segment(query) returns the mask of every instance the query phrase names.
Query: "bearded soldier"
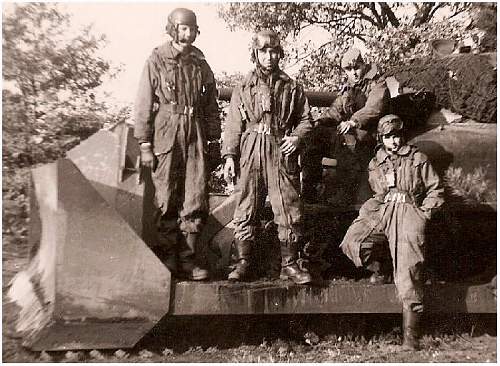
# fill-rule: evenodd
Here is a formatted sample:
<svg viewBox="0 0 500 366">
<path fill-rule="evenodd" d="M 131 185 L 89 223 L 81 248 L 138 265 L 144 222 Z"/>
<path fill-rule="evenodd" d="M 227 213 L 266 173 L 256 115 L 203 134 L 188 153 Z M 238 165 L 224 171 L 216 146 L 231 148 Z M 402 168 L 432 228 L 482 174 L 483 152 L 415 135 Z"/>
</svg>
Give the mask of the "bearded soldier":
<svg viewBox="0 0 500 366">
<path fill-rule="evenodd" d="M 395 115 L 387 115 L 379 120 L 377 131 L 380 144 L 373 159 L 369 163 L 369 182 L 375 194 L 360 209 L 358 218 L 352 223 L 341 244 L 342 251 L 359 267 L 363 266 L 374 273 L 370 280 L 374 284 L 384 282 L 383 264 L 385 260 L 383 247 L 388 246 L 392 259 L 395 285 L 403 306 L 404 348 L 418 349 L 418 329 L 423 308 L 423 275 L 425 228 L 432 214 L 443 205 L 443 189 L 439 178 L 427 157 L 415 147 L 405 144 L 402 119 Z"/>
<path fill-rule="evenodd" d="M 184 8 L 177 8 L 169 14 L 166 29 L 172 40 L 154 49 L 146 63 L 141 77 L 136 104 L 135 136 L 140 144 L 141 164 L 152 169 L 152 177 L 155 188 L 155 201 L 159 211 L 159 216 L 157 221 L 158 237 L 164 256 L 164 262 L 169 269 L 180 276 L 195 280 L 202 280 L 208 278 L 208 272 L 202 266 L 197 246 L 199 234 L 206 219 L 208 210 L 207 181 L 207 145 L 209 141 L 219 139 L 221 131 L 214 76 L 202 52 L 192 45 L 199 33 L 195 12 Z"/>
<path fill-rule="evenodd" d="M 227 181 L 238 172 L 237 186 L 235 190 L 236 206 L 234 217 L 235 228 L 234 232 L 238 261 L 236 268 L 228 275 L 230 280 L 245 280 L 249 274 L 251 250 L 255 244 L 255 230 L 260 221 L 260 216 L 268 194 L 278 229 L 278 235 L 281 247 L 281 279 L 292 279 L 297 285 L 311 282 L 311 275 L 297 265 L 298 251 L 303 236 L 302 217 L 303 208 L 300 198 L 298 155 L 304 144 L 312 128 L 310 109 L 302 87 L 279 68 L 279 60 L 284 56 L 278 35 L 272 30 L 262 30 L 253 37 L 251 59 L 257 65 L 233 92 L 228 116 L 225 128 L 222 154 L 225 159 L 224 174 Z"/>
</svg>

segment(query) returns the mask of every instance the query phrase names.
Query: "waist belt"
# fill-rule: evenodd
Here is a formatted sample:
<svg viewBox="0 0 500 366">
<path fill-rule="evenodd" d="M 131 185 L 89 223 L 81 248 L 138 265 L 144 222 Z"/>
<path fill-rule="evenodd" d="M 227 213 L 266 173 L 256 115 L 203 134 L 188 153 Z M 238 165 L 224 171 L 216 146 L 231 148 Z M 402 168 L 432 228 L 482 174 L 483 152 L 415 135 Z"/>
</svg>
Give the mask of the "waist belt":
<svg viewBox="0 0 500 366">
<path fill-rule="evenodd" d="M 278 138 L 282 138 L 284 135 L 284 133 L 280 133 L 279 131 L 274 130 L 268 125 L 262 122 L 261 122 L 248 126 L 246 132 L 249 133 L 254 133 L 266 135 L 274 136 Z"/>
<path fill-rule="evenodd" d="M 159 111 L 159 112 L 164 111 L 168 111 L 175 114 L 189 115 L 193 115 L 195 110 L 196 109 L 192 106 L 183 105 L 179 104 L 170 103 L 168 104 L 160 104 Z"/>
<path fill-rule="evenodd" d="M 415 204 L 415 200 L 413 196 L 407 192 L 401 191 L 390 191 L 385 195 L 384 199 L 384 203 L 388 202 L 405 203 L 410 203 Z"/>
</svg>

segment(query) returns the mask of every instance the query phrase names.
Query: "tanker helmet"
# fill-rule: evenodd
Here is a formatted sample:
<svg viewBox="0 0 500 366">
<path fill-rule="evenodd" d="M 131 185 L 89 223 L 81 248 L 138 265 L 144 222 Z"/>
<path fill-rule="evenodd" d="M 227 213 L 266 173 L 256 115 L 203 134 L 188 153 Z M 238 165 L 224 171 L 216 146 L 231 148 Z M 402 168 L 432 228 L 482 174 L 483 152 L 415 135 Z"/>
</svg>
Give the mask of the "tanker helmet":
<svg viewBox="0 0 500 366">
<path fill-rule="evenodd" d="M 403 121 L 398 116 L 393 114 L 389 114 L 382 117 L 379 121 L 377 128 L 377 132 L 380 137 L 395 132 L 401 134 L 403 130 Z"/>
<path fill-rule="evenodd" d="M 166 29 L 167 33 L 175 40 L 173 41 L 177 41 L 178 33 L 177 33 L 179 25 L 184 25 L 193 26 L 199 35 L 199 31 L 197 23 L 197 19 L 195 14 L 192 10 L 185 8 L 176 8 L 168 16 Z"/>
<path fill-rule="evenodd" d="M 350 47 L 343 56 L 341 60 L 341 67 L 344 69 L 348 67 L 354 67 L 358 62 L 363 63 L 364 63 L 364 61 L 362 57 L 361 52 L 358 48 L 352 47 Z"/>
<path fill-rule="evenodd" d="M 251 58 L 252 62 L 256 62 L 257 58 L 256 59 L 256 54 L 257 50 L 260 50 L 265 48 L 269 48 L 276 49 L 279 53 L 281 60 L 284 56 L 284 52 L 282 47 L 280 43 L 280 39 L 278 34 L 274 31 L 269 29 L 265 29 L 256 33 L 252 38 L 252 44 L 251 42 L 252 51 Z"/>
</svg>

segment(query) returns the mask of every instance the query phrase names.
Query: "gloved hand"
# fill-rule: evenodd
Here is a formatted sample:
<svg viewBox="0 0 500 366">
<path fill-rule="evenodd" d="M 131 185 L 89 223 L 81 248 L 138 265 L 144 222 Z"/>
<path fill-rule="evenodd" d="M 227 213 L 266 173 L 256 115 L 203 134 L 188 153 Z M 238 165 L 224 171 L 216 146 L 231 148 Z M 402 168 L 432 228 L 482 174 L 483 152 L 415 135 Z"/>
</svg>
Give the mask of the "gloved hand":
<svg viewBox="0 0 500 366">
<path fill-rule="evenodd" d="M 148 167 L 154 170 L 155 168 L 156 163 L 156 159 L 151 147 L 151 143 L 141 143 L 140 146 L 140 154 L 141 166 Z"/>
</svg>

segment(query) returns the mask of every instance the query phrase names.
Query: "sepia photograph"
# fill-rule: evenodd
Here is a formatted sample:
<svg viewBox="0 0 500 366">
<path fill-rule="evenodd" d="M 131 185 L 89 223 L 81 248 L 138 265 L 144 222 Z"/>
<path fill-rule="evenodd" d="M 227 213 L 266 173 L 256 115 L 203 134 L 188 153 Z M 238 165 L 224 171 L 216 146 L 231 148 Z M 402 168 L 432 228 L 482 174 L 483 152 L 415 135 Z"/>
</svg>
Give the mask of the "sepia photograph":
<svg viewBox="0 0 500 366">
<path fill-rule="evenodd" d="M 497 363 L 497 2 L 83 2 L 8 2 L 2 4 L 2 363 Z"/>
</svg>

